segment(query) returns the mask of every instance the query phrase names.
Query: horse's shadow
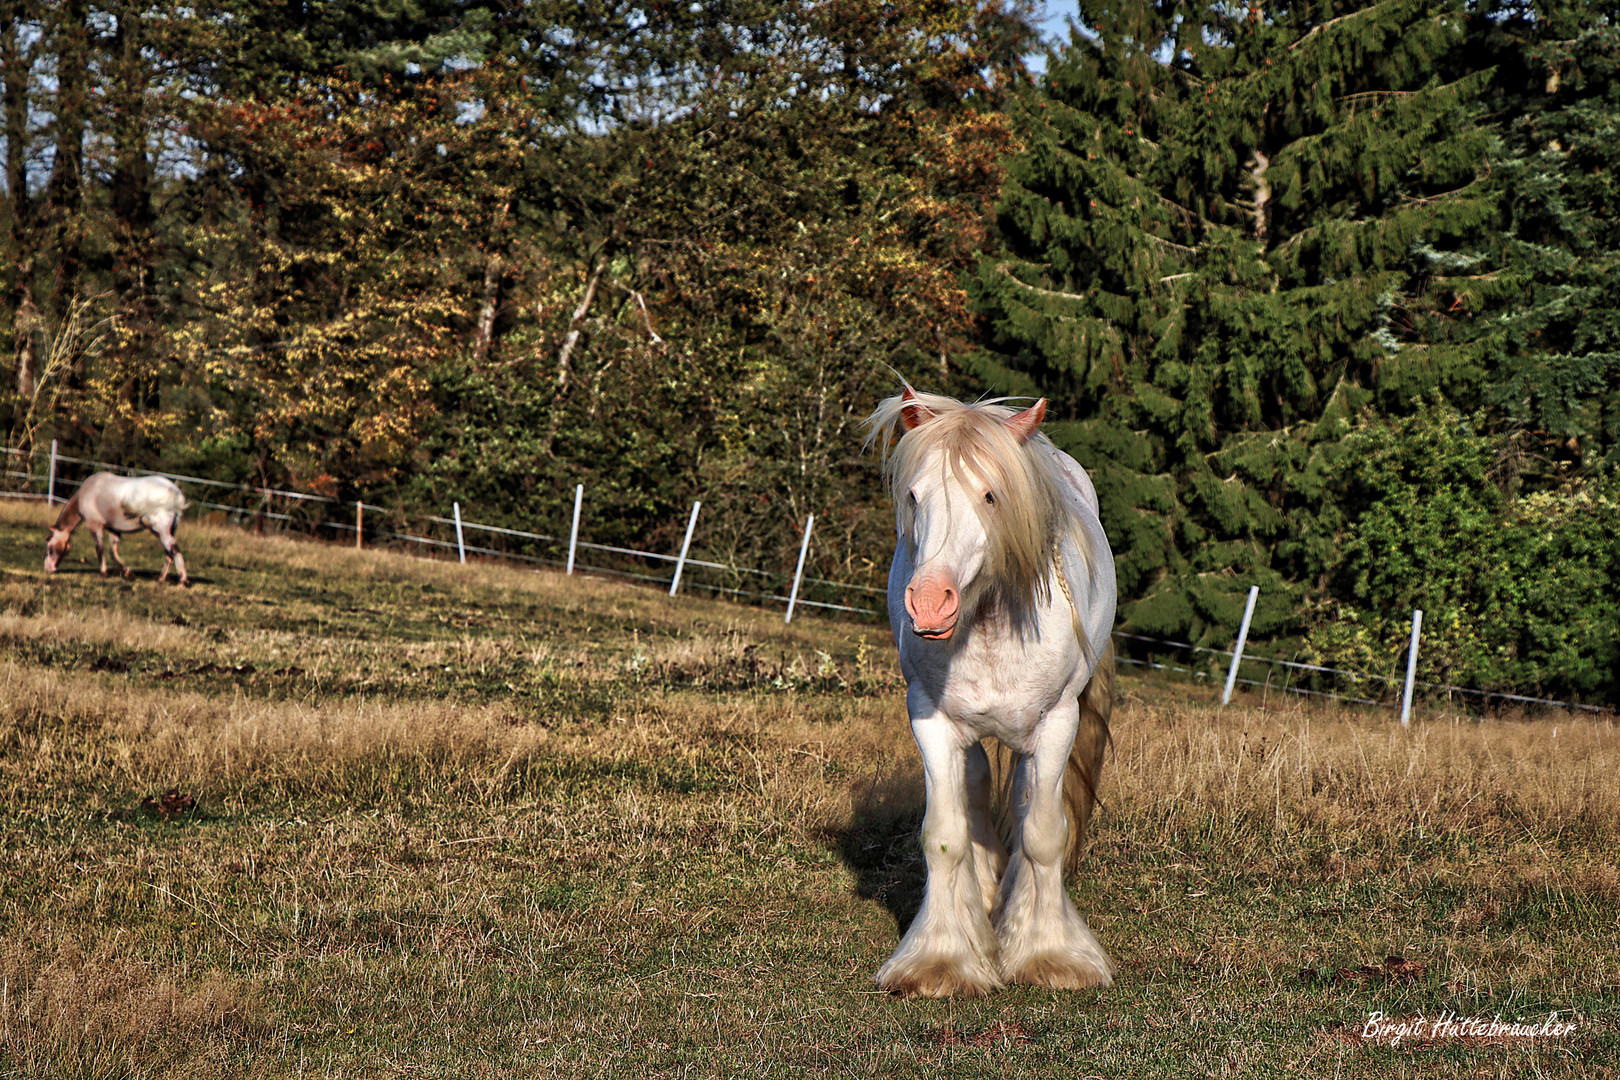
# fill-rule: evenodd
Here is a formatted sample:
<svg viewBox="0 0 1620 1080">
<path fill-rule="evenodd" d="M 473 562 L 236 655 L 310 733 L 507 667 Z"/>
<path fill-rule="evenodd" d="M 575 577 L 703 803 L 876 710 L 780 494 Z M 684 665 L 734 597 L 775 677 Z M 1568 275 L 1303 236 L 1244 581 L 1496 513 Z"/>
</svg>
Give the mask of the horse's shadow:
<svg viewBox="0 0 1620 1080">
<path fill-rule="evenodd" d="M 897 934 L 903 934 L 921 907 L 926 873 L 917 838 L 923 817 L 924 796 L 920 772 L 874 776 L 856 791 L 850 825 L 833 834 L 843 860 L 855 875 L 857 894 L 881 902 L 895 919 Z"/>
<path fill-rule="evenodd" d="M 95 567 L 78 567 L 72 568 L 65 566 L 58 571 L 58 576 L 64 579 L 77 577 L 98 578 L 111 584 L 122 585 L 148 584 L 179 588 L 179 582 L 172 572 L 167 581 L 158 582 L 159 570 L 134 569 L 127 578 L 121 571 L 112 571 L 102 576 Z M 189 586 L 213 584 L 213 580 L 204 576 L 193 575 L 189 579 Z"/>
</svg>

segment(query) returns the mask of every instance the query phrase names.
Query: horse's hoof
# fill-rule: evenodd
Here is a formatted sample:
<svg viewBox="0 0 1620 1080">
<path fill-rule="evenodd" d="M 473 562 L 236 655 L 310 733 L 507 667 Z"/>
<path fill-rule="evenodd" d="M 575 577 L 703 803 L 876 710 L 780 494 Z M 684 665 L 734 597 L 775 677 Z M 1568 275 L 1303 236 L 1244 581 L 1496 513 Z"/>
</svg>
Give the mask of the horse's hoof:
<svg viewBox="0 0 1620 1080">
<path fill-rule="evenodd" d="M 994 983 L 975 979 L 957 965 L 943 960 L 910 967 L 904 972 L 880 973 L 877 981 L 880 988 L 902 997 L 948 998 L 953 997 L 984 997 L 995 987 Z"/>
<path fill-rule="evenodd" d="M 1002 974 L 1008 983 L 1030 985 L 1051 989 L 1086 989 L 1112 986 L 1112 975 L 1106 970 L 1100 970 L 1090 965 L 1064 957 L 1048 954 L 1041 954 L 1029 958 L 1014 971 L 1006 971 Z"/>
</svg>

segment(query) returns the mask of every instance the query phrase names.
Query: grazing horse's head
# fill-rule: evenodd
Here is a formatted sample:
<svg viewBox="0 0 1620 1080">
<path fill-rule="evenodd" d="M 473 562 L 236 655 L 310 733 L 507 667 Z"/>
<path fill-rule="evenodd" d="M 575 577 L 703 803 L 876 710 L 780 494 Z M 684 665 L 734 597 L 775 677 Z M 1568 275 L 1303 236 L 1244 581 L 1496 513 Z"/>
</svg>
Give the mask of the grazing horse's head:
<svg viewBox="0 0 1620 1080">
<path fill-rule="evenodd" d="M 910 552 L 913 574 L 905 589 L 905 605 L 916 636 L 944 641 L 991 596 L 1020 610 L 1048 598 L 1048 574 L 1060 535 L 1067 530 L 1056 468 L 1044 437 L 1036 435 L 1047 405 L 1044 399 L 1020 413 L 993 401 L 969 404 L 934 395 L 918 395 L 908 386 L 901 395 L 882 401 L 868 423 L 886 447 L 896 427 L 904 429 L 900 440 L 884 463 L 896 504 L 898 537 Z"/>
<path fill-rule="evenodd" d="M 69 549 L 71 533 L 70 529 L 52 527 L 50 531 L 44 563 L 44 570 L 48 573 L 56 572 L 61 559 Z"/>
</svg>

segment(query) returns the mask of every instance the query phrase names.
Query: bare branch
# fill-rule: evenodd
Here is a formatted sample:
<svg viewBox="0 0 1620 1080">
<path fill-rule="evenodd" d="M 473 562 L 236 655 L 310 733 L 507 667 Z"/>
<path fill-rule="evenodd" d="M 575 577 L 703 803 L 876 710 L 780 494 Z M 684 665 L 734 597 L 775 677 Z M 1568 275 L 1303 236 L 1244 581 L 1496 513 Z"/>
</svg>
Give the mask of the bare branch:
<svg viewBox="0 0 1620 1080">
<path fill-rule="evenodd" d="M 559 389 L 567 389 L 570 375 L 570 358 L 577 343 L 608 261 L 604 253 L 598 253 L 596 264 L 589 279 L 585 292 L 571 319 L 570 328 L 559 351 L 557 365 L 557 381 Z"/>
</svg>

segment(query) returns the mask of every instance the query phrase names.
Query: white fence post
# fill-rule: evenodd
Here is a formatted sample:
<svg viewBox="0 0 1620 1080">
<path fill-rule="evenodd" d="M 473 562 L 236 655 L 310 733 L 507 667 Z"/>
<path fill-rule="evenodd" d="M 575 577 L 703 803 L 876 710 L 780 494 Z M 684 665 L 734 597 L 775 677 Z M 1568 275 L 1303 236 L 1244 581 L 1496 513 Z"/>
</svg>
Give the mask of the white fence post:
<svg viewBox="0 0 1620 1080">
<path fill-rule="evenodd" d="M 356 550 L 362 549 L 363 527 L 363 502 L 357 499 L 356 506 L 356 529 L 355 546 Z"/>
<path fill-rule="evenodd" d="M 679 587 L 683 570 L 701 503 L 696 501 L 693 505 L 685 535 L 677 562 L 674 575 L 669 593 L 671 597 L 675 596 Z"/>
<path fill-rule="evenodd" d="M 1415 678 L 1422 618 L 1422 609 L 1414 609 L 1407 665 L 1406 677 L 1402 700 L 1401 719 L 1403 726 L 1409 725 L 1410 710 Z"/>
<path fill-rule="evenodd" d="M 574 567 L 582 502 L 583 484 L 576 485 L 570 540 L 568 552 L 566 575 L 572 575 Z"/>
<path fill-rule="evenodd" d="M 785 623 L 791 621 L 802 577 L 813 526 L 814 515 L 807 515 L 807 521 L 803 537 L 793 584 L 784 621 Z"/>
<path fill-rule="evenodd" d="M 48 478 L 48 505 L 54 505 L 54 489 L 57 466 L 57 440 L 53 439 L 51 445 Z"/>
<path fill-rule="evenodd" d="M 465 554 L 462 522 L 459 507 L 459 502 L 453 502 L 453 512 L 459 559 L 460 563 L 465 564 Z"/>
<path fill-rule="evenodd" d="M 1246 606 L 1225 684 L 1222 699 L 1222 706 L 1228 704 L 1231 696 L 1258 594 L 1258 586 L 1251 585 L 1247 600 Z"/>
</svg>

